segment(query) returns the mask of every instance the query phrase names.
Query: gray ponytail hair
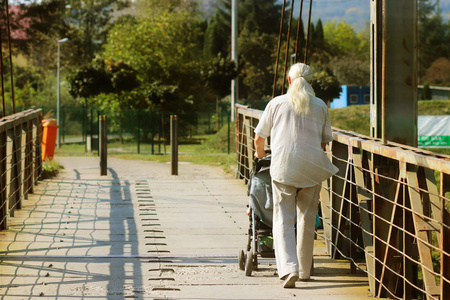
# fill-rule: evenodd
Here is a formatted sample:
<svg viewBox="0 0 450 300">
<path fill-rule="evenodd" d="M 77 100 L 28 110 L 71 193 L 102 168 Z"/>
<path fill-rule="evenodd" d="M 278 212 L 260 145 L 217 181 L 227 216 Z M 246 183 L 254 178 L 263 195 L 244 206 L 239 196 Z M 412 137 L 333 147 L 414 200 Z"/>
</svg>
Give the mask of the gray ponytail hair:
<svg viewBox="0 0 450 300">
<path fill-rule="evenodd" d="M 296 114 L 309 114 L 311 110 L 310 108 L 311 96 L 316 96 L 313 89 L 309 82 L 313 81 L 312 80 L 312 72 L 311 68 L 307 65 L 302 63 L 297 63 L 290 68 L 289 75 L 291 79 L 291 84 L 287 92 L 288 98 Z"/>
</svg>

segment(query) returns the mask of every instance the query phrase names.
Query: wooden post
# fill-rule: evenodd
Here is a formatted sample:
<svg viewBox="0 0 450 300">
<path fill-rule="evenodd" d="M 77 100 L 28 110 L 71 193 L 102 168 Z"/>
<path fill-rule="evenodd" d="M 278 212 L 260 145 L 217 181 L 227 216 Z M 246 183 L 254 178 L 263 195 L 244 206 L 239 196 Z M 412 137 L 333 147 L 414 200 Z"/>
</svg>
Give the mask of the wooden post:
<svg viewBox="0 0 450 300">
<path fill-rule="evenodd" d="M 442 197 L 441 216 L 442 222 L 441 231 L 440 242 L 442 250 L 440 264 L 441 262 L 441 270 L 440 270 L 442 279 L 441 279 L 441 299 L 448 299 L 450 296 L 450 284 L 443 279 L 450 280 L 450 274 L 449 276 L 450 266 L 450 258 L 446 253 L 450 253 L 450 231 L 447 226 L 450 226 L 450 212 L 448 211 L 447 204 L 445 198 L 445 193 L 449 191 L 450 181 L 450 174 L 448 174 L 441 172 L 440 177 L 440 194 Z"/>
<path fill-rule="evenodd" d="M 171 115 L 170 118 L 170 133 L 171 155 L 171 175 L 178 175 L 178 139 L 177 135 L 178 127 L 178 119 L 177 115 Z"/>
<path fill-rule="evenodd" d="M 219 132 L 220 128 L 220 120 L 219 116 L 220 112 L 219 105 L 219 100 L 217 96 L 216 99 L 216 120 L 217 132 Z"/>
<path fill-rule="evenodd" d="M 7 135 L 6 131 L 0 132 L 0 230 L 4 230 L 8 228 L 7 218 L 8 212 L 7 186 L 6 171 L 7 173 Z"/>
<path fill-rule="evenodd" d="M 43 132 L 42 125 L 42 121 L 43 117 L 42 112 L 41 110 L 36 119 L 34 119 L 35 124 L 36 128 L 35 145 L 35 151 L 33 161 L 34 159 L 34 184 L 37 185 L 42 173 L 42 136 Z"/>
<path fill-rule="evenodd" d="M 372 0 L 371 5 L 371 97 L 371 136 L 412 146 L 417 146 L 417 61 L 416 57 L 417 49 L 417 1 L 413 0 L 396 1 L 380 0 Z"/>
<path fill-rule="evenodd" d="M 107 116 L 103 115 L 99 115 L 99 145 L 100 167 L 100 175 L 102 176 L 107 175 Z"/>
</svg>

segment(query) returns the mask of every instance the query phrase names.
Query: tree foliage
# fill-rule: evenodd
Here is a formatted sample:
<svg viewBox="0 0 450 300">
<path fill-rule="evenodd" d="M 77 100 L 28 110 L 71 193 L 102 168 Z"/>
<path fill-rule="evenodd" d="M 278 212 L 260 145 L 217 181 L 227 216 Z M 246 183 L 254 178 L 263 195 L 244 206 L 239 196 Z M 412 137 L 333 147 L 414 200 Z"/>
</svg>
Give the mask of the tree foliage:
<svg viewBox="0 0 450 300">
<path fill-rule="evenodd" d="M 341 57 L 335 57 L 332 62 L 332 69 L 338 80 L 341 85 L 352 85 L 361 86 L 370 85 L 370 65 L 368 61 L 364 61 L 356 59 L 354 57 L 346 55 Z"/>
<path fill-rule="evenodd" d="M 234 62 L 230 60 L 225 58 L 219 53 L 218 57 L 208 60 L 203 72 L 203 75 L 206 81 L 206 86 L 214 92 L 220 97 L 224 97 L 230 93 L 230 84 L 231 80 L 237 76 L 237 71 L 236 66 Z"/>
<path fill-rule="evenodd" d="M 140 90 L 143 97 L 149 101 L 148 105 L 155 105 L 163 110 L 177 112 L 193 109 L 193 95 L 200 95 L 200 91 L 205 84 L 201 74 L 202 67 L 203 23 L 195 6 L 184 7 L 176 7 L 177 3 L 184 5 L 185 1 L 169 1 L 149 7 L 149 14 L 144 17 L 138 18 L 129 22 L 121 22 L 112 28 L 108 36 L 108 43 L 105 48 L 104 57 L 107 62 L 123 63 L 136 70 L 140 85 Z M 200 102 L 202 97 L 197 97 L 196 101 Z"/>
<path fill-rule="evenodd" d="M 320 98 L 325 101 L 328 105 L 334 98 L 338 98 L 342 90 L 340 84 L 337 79 L 329 68 L 323 68 L 325 69 L 316 68 L 318 69 L 314 72 L 313 83 L 312 85 L 316 94 L 316 96 Z"/>
<path fill-rule="evenodd" d="M 443 21 L 439 7 L 439 1 L 432 2 L 429 0 L 419 0 L 418 5 L 418 61 L 419 65 L 418 70 L 419 82 L 423 82 L 423 77 L 427 70 L 436 59 L 436 58 L 445 57 L 450 58 L 450 21 L 446 25 Z"/>
<path fill-rule="evenodd" d="M 87 99 L 98 95 L 102 93 L 109 93 L 113 91 L 112 83 L 110 78 L 104 69 L 91 66 L 86 66 L 73 73 L 69 80 L 69 92 L 72 97 L 76 98 L 80 98 Z"/>
<path fill-rule="evenodd" d="M 434 61 L 430 67 L 426 72 L 425 76 L 423 80 L 429 84 L 432 85 L 448 87 L 450 86 L 450 62 L 449 58 L 442 57 Z"/>
<path fill-rule="evenodd" d="M 327 45 L 327 48 L 333 56 L 347 55 L 351 54 L 356 55 L 363 49 L 365 49 L 365 45 L 363 41 L 358 37 L 354 29 L 348 24 L 344 20 L 338 23 L 335 21 L 325 23 L 324 34 Z"/>
</svg>

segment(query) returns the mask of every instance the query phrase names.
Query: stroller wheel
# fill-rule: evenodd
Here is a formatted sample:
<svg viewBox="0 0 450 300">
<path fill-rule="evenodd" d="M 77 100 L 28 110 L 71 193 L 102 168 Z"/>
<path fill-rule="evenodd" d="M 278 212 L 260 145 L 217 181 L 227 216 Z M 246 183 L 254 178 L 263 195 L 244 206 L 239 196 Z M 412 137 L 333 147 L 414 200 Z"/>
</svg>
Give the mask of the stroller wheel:
<svg viewBox="0 0 450 300">
<path fill-rule="evenodd" d="M 243 250 L 242 249 L 239 253 L 238 258 L 239 269 L 241 270 L 245 270 L 245 262 L 246 260 L 245 255 Z"/>
<path fill-rule="evenodd" d="M 245 263 L 245 275 L 250 277 L 253 270 L 253 263 L 254 261 L 253 256 L 253 252 L 251 251 L 250 250 L 247 254 L 246 260 Z"/>
</svg>

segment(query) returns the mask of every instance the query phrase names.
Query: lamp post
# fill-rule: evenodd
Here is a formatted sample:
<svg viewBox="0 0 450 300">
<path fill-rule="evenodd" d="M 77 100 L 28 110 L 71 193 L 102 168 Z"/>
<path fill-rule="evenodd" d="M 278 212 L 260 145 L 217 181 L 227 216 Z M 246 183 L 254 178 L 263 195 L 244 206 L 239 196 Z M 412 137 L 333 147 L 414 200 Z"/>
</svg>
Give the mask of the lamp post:
<svg viewBox="0 0 450 300">
<path fill-rule="evenodd" d="M 64 38 L 57 41 L 58 47 L 58 52 L 57 71 L 57 125 L 60 126 L 60 44 L 61 44 L 66 42 L 70 40 L 68 38 Z M 60 131 L 58 128 L 57 133 L 57 147 L 59 148 L 61 147 L 60 140 Z"/>
</svg>

